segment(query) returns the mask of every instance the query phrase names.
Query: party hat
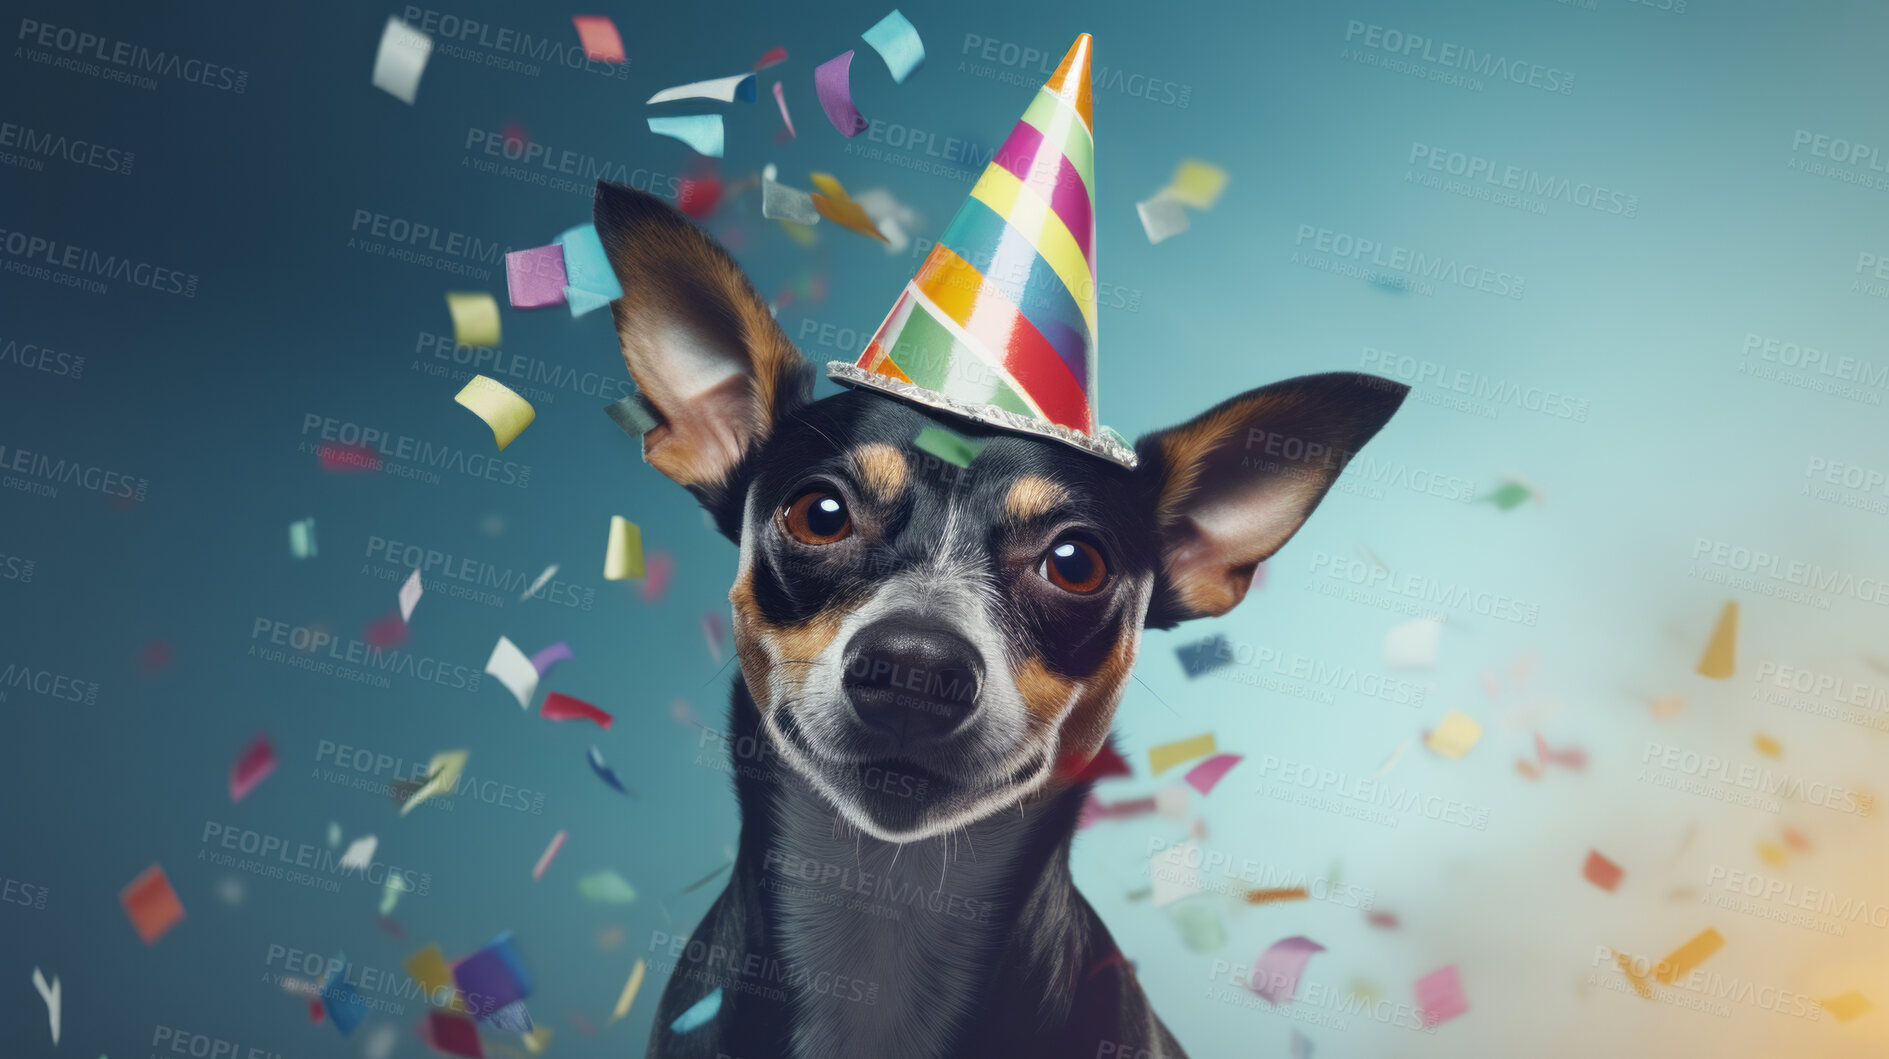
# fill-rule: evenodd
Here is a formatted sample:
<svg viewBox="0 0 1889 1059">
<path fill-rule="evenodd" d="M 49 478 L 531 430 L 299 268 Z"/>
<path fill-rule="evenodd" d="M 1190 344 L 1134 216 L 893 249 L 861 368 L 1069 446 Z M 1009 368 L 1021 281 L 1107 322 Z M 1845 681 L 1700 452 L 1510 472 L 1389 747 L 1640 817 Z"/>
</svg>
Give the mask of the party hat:
<svg viewBox="0 0 1889 1059">
<path fill-rule="evenodd" d="M 1132 469 L 1137 457 L 1119 435 L 1097 424 L 1097 318 L 1090 34 L 1080 35 L 990 162 L 966 201 L 855 363 L 830 362 L 828 376 L 845 383 L 871 388 L 1001 429 L 1052 438 Z"/>
</svg>

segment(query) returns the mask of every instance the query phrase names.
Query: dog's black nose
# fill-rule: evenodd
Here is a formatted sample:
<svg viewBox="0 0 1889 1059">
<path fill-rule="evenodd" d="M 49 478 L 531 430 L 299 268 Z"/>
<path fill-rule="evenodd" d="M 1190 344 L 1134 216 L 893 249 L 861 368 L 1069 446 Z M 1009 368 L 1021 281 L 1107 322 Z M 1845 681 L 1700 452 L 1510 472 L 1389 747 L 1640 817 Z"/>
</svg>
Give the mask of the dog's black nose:
<svg viewBox="0 0 1889 1059">
<path fill-rule="evenodd" d="M 976 708 L 983 672 L 982 656 L 968 640 L 948 629 L 904 619 L 884 619 L 856 632 L 846 651 L 844 686 L 860 720 L 906 745 L 943 739 L 963 725 Z"/>
</svg>

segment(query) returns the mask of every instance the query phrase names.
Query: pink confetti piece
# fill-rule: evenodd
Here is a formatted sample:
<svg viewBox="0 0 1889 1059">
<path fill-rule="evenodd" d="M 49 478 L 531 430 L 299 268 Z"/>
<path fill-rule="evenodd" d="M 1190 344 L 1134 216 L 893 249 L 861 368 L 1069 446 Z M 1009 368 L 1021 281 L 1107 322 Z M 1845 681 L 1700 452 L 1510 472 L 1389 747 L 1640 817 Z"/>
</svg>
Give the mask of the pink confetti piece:
<svg viewBox="0 0 1889 1059">
<path fill-rule="evenodd" d="M 1373 926 L 1382 929 L 1397 929 L 1400 925 L 1400 921 L 1395 914 L 1385 911 L 1372 911 L 1367 914 L 1367 921 Z"/>
<path fill-rule="evenodd" d="M 608 731 L 614 721 L 612 715 L 582 700 L 556 692 L 550 692 L 541 705 L 541 714 L 545 719 L 553 721 L 578 720 L 589 720 Z"/>
<path fill-rule="evenodd" d="M 1418 1007 L 1427 1028 L 1468 1012 L 1468 1006 L 1463 993 L 1456 965 L 1449 965 L 1416 980 L 1413 987 Z"/>
<path fill-rule="evenodd" d="M 622 63 L 627 61 L 627 55 L 617 28 L 609 17 L 602 16 L 573 16 L 572 19 L 587 57 L 594 61 L 609 63 Z"/>
<path fill-rule="evenodd" d="M 1186 782 L 1200 792 L 1203 796 L 1209 794 L 1231 768 L 1243 760 L 1243 756 L 1235 754 L 1220 754 L 1209 758 L 1190 769 L 1184 778 Z"/>
<path fill-rule="evenodd" d="M 1156 798 L 1148 797 L 1105 804 L 1091 794 L 1079 814 L 1078 828 L 1087 827 L 1098 821 L 1108 819 L 1124 819 L 1153 814 L 1159 812 L 1159 804 Z"/>
<path fill-rule="evenodd" d="M 1295 999 L 1301 973 L 1312 955 L 1326 950 L 1323 946 L 1304 936 L 1294 936 L 1275 942 L 1257 960 L 1249 986 L 1256 993 L 1275 1005 L 1291 1002 Z"/>
<path fill-rule="evenodd" d="M 668 553 L 657 550 L 646 555 L 646 573 L 639 592 L 640 597 L 645 604 L 652 604 L 659 602 L 666 593 L 676 568 L 676 560 Z"/>
<path fill-rule="evenodd" d="M 379 455 L 371 448 L 365 446 L 323 445 L 318 449 L 318 458 L 324 470 L 335 473 L 368 473 L 380 470 Z"/>
<path fill-rule="evenodd" d="M 567 830 L 560 829 L 553 837 L 534 867 L 532 874 L 534 881 L 541 880 L 546 871 L 564 844 L 567 838 Z"/>
<path fill-rule="evenodd" d="M 754 64 L 753 70 L 757 72 L 782 62 L 789 58 L 786 48 L 777 46 L 766 53 Z"/>
<path fill-rule="evenodd" d="M 564 289 L 568 284 L 562 245 L 554 244 L 526 250 L 509 252 L 505 256 L 509 304 L 515 309 L 543 308 L 566 304 Z"/>
<path fill-rule="evenodd" d="M 541 650 L 530 657 L 529 661 L 541 680 L 551 668 L 560 662 L 573 659 L 573 654 L 567 643 L 561 641 Z"/>
<path fill-rule="evenodd" d="M 850 65 L 855 53 L 849 50 L 816 68 L 815 73 L 816 94 L 830 123 L 843 137 L 852 138 L 867 128 L 870 124 L 858 111 L 850 96 Z"/>
<path fill-rule="evenodd" d="M 789 137 L 797 137 L 785 100 L 783 84 L 778 81 L 774 83 L 772 91 Z"/>
<path fill-rule="evenodd" d="M 725 627 L 718 613 L 711 611 L 703 614 L 701 621 L 704 636 L 714 663 L 720 665 L 723 660 L 722 650 L 725 634 Z"/>
<path fill-rule="evenodd" d="M 1544 766 L 1551 763 L 1561 765 L 1574 771 L 1583 771 L 1587 762 L 1587 757 L 1584 751 L 1578 748 L 1556 751 L 1551 751 L 1538 731 L 1535 735 L 1535 745 L 1538 757 L 1538 762 Z"/>
<path fill-rule="evenodd" d="M 275 770 L 277 758 L 273 747 L 265 735 L 258 734 L 231 766 L 228 781 L 229 792 L 232 803 L 241 802 Z"/>
</svg>

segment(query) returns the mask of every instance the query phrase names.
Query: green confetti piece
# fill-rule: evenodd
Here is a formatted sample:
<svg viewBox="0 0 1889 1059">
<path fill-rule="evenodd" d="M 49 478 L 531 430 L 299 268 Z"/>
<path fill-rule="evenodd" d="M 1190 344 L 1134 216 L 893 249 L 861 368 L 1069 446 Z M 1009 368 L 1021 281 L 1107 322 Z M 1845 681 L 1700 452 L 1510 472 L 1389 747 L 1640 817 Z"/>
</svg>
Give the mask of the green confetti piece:
<svg viewBox="0 0 1889 1059">
<path fill-rule="evenodd" d="M 1520 483 L 1507 482 L 1488 497 L 1489 501 L 1503 511 L 1508 511 L 1518 506 L 1532 495 L 1530 490 Z"/>
<path fill-rule="evenodd" d="M 615 870 L 604 870 L 579 878 L 577 888 L 581 896 L 588 902 L 601 904 L 622 904 L 634 902 L 637 892 Z"/>
<path fill-rule="evenodd" d="M 915 447 L 951 464 L 966 468 L 981 452 L 987 441 L 973 441 L 940 427 L 929 425 L 922 429 L 913 442 Z"/>
<path fill-rule="evenodd" d="M 627 434 L 635 438 L 640 438 L 661 422 L 639 394 L 631 394 L 605 407 L 606 414 Z"/>
<path fill-rule="evenodd" d="M 1211 901 L 1195 898 L 1177 903 L 1169 907 L 1168 912 L 1171 921 L 1178 928 L 1186 948 L 1194 952 L 1210 952 L 1226 944 L 1227 936 L 1218 914 Z"/>
</svg>

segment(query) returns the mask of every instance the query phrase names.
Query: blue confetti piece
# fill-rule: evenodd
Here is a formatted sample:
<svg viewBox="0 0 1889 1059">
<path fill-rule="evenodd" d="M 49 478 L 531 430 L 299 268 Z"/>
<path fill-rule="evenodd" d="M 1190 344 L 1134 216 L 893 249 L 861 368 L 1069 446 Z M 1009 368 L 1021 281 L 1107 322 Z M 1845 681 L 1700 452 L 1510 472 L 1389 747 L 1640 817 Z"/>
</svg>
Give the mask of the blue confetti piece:
<svg viewBox="0 0 1889 1059">
<path fill-rule="evenodd" d="M 724 135 L 722 116 L 717 114 L 647 118 L 648 126 L 651 132 L 679 140 L 704 156 L 718 158 L 723 157 Z"/>
<path fill-rule="evenodd" d="M 344 1037 L 349 1035 L 364 1020 L 367 1010 L 365 1003 L 354 988 L 345 980 L 346 957 L 341 957 L 321 985 L 320 998 L 326 1015 Z"/>
<path fill-rule="evenodd" d="M 1176 654 L 1188 679 L 1193 679 L 1231 663 L 1234 657 L 1231 646 L 1224 636 L 1216 635 L 1204 640 L 1176 648 Z"/>
<path fill-rule="evenodd" d="M 915 28 L 897 8 L 861 35 L 877 51 L 886 63 L 895 82 L 901 84 L 925 59 L 924 46 Z"/>
<path fill-rule="evenodd" d="M 565 294 L 573 316 L 579 316 L 622 296 L 623 292 L 593 223 L 572 227 L 554 240 L 562 246 L 566 276 Z M 573 298 L 572 290 L 580 293 Z"/>
<path fill-rule="evenodd" d="M 674 1033 L 683 1034 L 691 1032 L 710 1022 L 718 1015 L 722 1000 L 722 990 L 718 987 L 672 1021 L 670 1028 Z"/>
<path fill-rule="evenodd" d="M 611 787 L 626 795 L 634 796 L 632 792 L 621 782 L 614 770 L 607 765 L 600 750 L 594 745 L 589 748 L 589 762 L 592 769 L 601 780 Z"/>
</svg>

